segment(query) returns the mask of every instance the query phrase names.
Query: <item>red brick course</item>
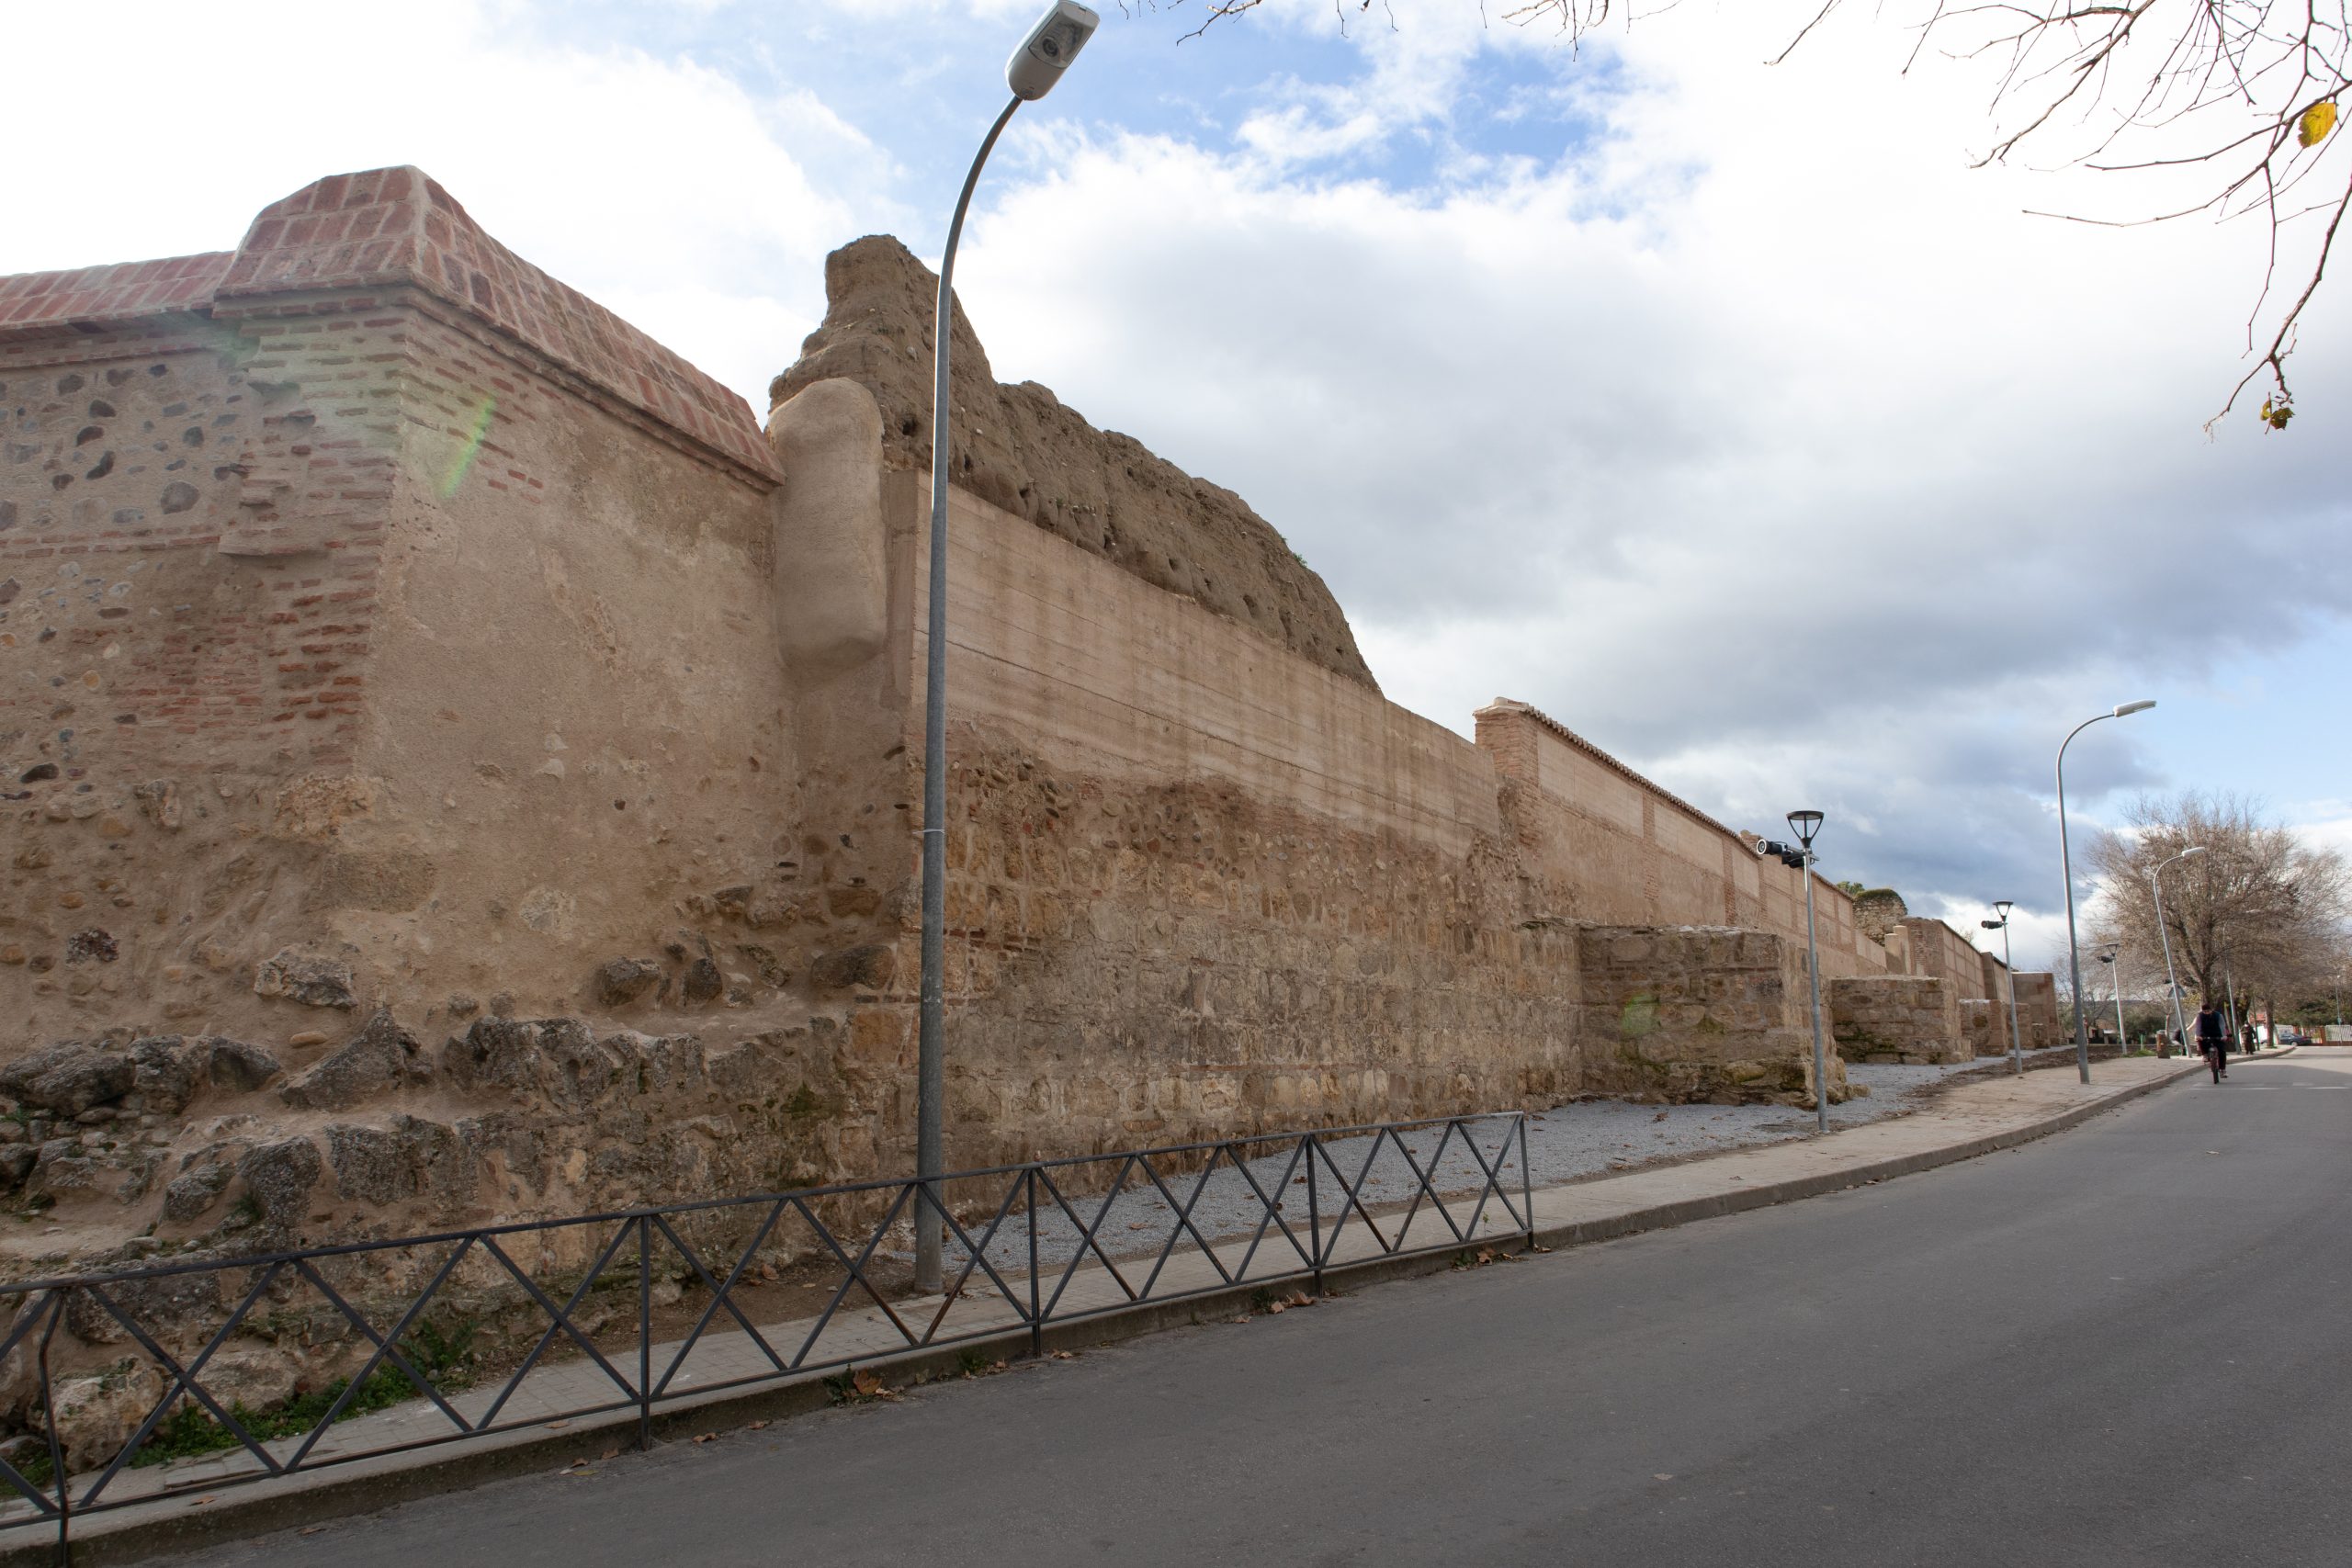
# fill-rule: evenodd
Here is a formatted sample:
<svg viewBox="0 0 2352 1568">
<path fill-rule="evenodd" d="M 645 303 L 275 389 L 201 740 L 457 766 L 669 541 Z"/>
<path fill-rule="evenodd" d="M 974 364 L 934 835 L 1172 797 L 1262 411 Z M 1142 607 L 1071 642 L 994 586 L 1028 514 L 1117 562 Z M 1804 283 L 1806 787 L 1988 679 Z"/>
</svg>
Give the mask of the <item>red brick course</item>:
<svg viewBox="0 0 2352 1568">
<path fill-rule="evenodd" d="M 369 292 L 418 288 L 766 483 L 782 478 L 749 406 L 741 397 L 600 305 L 518 257 L 480 229 L 454 198 L 417 168 L 402 167 L 330 176 L 264 209 L 237 251 L 0 277 L 0 342 L 27 335 L 69 335 L 172 314 L 288 315 L 283 325 L 255 322 L 247 329 L 256 337 L 283 339 L 329 332 L 318 301 L 284 297 L 335 294 L 335 309 L 365 313 L 383 304 Z M 346 380 L 365 381 L 368 359 L 312 355 L 311 368 L 347 367 Z M 280 367 L 266 353 L 247 367 L 257 373 Z"/>
</svg>

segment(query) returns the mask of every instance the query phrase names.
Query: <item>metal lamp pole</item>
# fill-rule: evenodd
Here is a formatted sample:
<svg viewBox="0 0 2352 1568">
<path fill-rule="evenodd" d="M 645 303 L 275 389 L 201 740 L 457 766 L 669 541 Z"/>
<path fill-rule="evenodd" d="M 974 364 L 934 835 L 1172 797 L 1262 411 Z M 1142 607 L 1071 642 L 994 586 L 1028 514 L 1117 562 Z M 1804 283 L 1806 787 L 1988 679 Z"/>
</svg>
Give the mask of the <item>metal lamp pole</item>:
<svg viewBox="0 0 2352 1568">
<path fill-rule="evenodd" d="M 915 1233 L 914 1289 L 925 1294 L 942 1288 L 942 1202 L 933 1187 L 944 1165 L 944 959 L 946 676 L 947 492 L 950 455 L 950 374 L 954 264 L 967 211 L 981 169 L 1011 118 L 1023 103 L 1046 96 L 1099 24 L 1097 14 L 1072 0 L 1056 0 L 1008 62 L 1007 79 L 1012 96 L 988 131 L 958 194 L 940 267 L 935 309 L 927 633 L 923 823 L 922 833 L 922 919 L 917 1092 L 917 1193 L 910 1209 Z"/>
<path fill-rule="evenodd" d="M 1808 809 L 1788 812 L 1787 820 L 1800 840 L 1806 901 L 1807 934 L 1813 1035 L 1813 1067 L 1816 1106 L 1816 1132 L 1826 1134 L 1828 1129 L 1828 1099 L 1826 1074 L 1826 1055 L 1821 1004 L 1821 993 L 1815 912 L 1812 842 L 1825 820 L 1822 812 Z"/>
<path fill-rule="evenodd" d="M 2161 942 L 2165 961 L 2168 996 L 2176 1033 L 2186 1052 L 2185 1024 L 2180 1007 L 2180 998 L 2161 899 L 2161 876 L 2164 870 L 2177 861 L 2206 852 L 2205 847 L 2200 845 L 2188 848 L 2161 863 L 2150 872 L 2150 877 Z"/>
<path fill-rule="evenodd" d="M 2100 955 L 2100 963 L 2111 965 L 2110 976 L 2118 1024 L 2118 1046 L 2120 1053 L 2128 1047 L 2128 1035 L 2124 1018 L 2123 1000 L 2121 995 L 2120 952 L 2119 948 Z"/>
<path fill-rule="evenodd" d="M 2142 700 L 2117 705 L 2109 713 L 2098 715 L 2077 725 L 2060 744 L 2055 761 L 2056 791 L 2062 845 L 2062 871 L 2069 942 L 2070 979 L 2075 1002 L 2075 1016 L 2078 1066 L 2081 1083 L 2089 1084 L 2086 1023 L 2081 1001 L 2081 986 L 2070 855 L 2066 821 L 2063 769 L 2065 751 L 2072 739 L 2091 724 L 2111 717 L 2121 717 L 2154 707 L 2154 700 Z"/>
<path fill-rule="evenodd" d="M 2009 929 L 2010 914 L 2014 908 L 2014 900 L 1998 900 L 1993 905 L 2001 917 L 1996 920 L 1984 920 L 1979 923 L 1984 928 L 2001 930 L 2004 942 L 2004 970 L 2011 1046 L 2011 1057 L 2014 1076 L 2022 1076 L 2021 1044 L 2017 1014 Z"/>
</svg>

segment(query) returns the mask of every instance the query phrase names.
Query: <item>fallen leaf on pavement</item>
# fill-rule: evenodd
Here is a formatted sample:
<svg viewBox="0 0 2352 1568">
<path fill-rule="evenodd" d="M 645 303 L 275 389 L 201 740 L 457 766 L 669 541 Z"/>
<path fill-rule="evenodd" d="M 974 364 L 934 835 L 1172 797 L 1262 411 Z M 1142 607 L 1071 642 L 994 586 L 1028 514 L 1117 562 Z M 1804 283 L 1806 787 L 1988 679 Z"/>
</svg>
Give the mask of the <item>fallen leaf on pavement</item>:
<svg viewBox="0 0 2352 1568">
<path fill-rule="evenodd" d="M 718 1434 L 714 1432 L 708 1432 L 695 1437 L 693 1440 L 695 1444 L 703 1444 L 716 1440 Z"/>
</svg>

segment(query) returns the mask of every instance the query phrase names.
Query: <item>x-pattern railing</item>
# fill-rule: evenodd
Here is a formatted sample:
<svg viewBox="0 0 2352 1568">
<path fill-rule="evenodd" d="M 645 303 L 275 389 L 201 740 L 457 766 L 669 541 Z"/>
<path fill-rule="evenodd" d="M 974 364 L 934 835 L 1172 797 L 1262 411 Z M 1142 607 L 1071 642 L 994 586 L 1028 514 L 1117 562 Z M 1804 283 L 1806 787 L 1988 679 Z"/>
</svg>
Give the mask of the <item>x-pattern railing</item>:
<svg viewBox="0 0 2352 1568">
<path fill-rule="evenodd" d="M 74 1517 L 142 1503 L 196 1485 L 217 1488 L 521 1428 L 635 1409 L 642 1445 L 663 1402 L 1026 1330 L 1035 1354 L 1048 1325 L 1234 1288 L 1311 1280 L 1318 1291 L 1351 1225 L 1364 1234 L 1352 1257 L 1408 1256 L 1533 1233 L 1525 1115 L 1510 1112 L 1191 1144 L 957 1172 L 933 1181 L 874 1181 L 1 1285 L 0 1308 L 15 1311 L 0 1343 L 0 1371 L 32 1359 L 48 1476 L 38 1480 L 0 1450 L 0 1528 L 53 1523 L 63 1554 Z M 368 1349 L 358 1369 L 306 1430 L 267 1438 L 238 1404 L 205 1383 L 206 1370 L 266 1306 L 307 1290 Z M 51 1359 L 59 1331 L 97 1323 L 90 1306 L 137 1347 L 163 1379 L 164 1391 L 96 1473 L 70 1474 Z M 531 1316 L 537 1337 L 469 1417 L 404 1347 L 469 1263 Z M 783 1226 L 796 1221 L 841 1276 L 814 1318 L 762 1326 L 739 1299 Z M 249 1463 L 243 1470 L 125 1492 L 117 1483 L 184 1401 L 192 1401 Z M 936 1298 L 894 1297 L 875 1269 L 901 1221 L 924 1215 L 944 1227 L 957 1266 Z M 326 1446 L 324 1439 L 387 1369 L 447 1426 L 377 1442 Z M 191 1354 L 175 1355 L 166 1340 L 194 1341 L 186 1325 L 144 1321 L 129 1298 L 165 1281 L 201 1282 L 234 1303 Z M 594 1238 L 592 1260 L 560 1302 L 516 1255 L 518 1241 L 566 1231 Z M 600 1345 L 582 1309 L 634 1253 L 634 1359 Z M 655 1258 L 667 1250 L 709 1297 L 681 1340 L 657 1348 Z M 387 1258 L 426 1278 L 385 1321 L 329 1276 L 358 1274 Z M 759 1363 L 738 1375 L 678 1382 L 723 1312 Z M 517 1400 L 562 1342 L 580 1352 L 579 1394 L 558 1409 Z M 895 1339 L 819 1353 L 856 1291 Z M 735 1215 L 756 1216 L 721 1274 L 687 1234 Z M 1109 1227 L 1153 1228 L 1127 1213 L 1165 1213 L 1166 1236 L 1140 1252 L 1119 1252 Z M 1091 1268 L 1115 1290 L 1072 1292 Z M 949 1317 L 968 1302 L 978 1321 L 950 1330 Z M 1415 1242 L 1415 1221 L 1436 1214 L 1442 1227 Z M 770 1336 L 783 1326 L 798 1335 L 788 1354 Z M 846 1238 L 847 1212 L 876 1214 Z M 1304 1186 L 1305 1215 L 1291 1208 L 1292 1187 Z M 1170 1272 L 1181 1253 L 1207 1264 Z"/>
</svg>

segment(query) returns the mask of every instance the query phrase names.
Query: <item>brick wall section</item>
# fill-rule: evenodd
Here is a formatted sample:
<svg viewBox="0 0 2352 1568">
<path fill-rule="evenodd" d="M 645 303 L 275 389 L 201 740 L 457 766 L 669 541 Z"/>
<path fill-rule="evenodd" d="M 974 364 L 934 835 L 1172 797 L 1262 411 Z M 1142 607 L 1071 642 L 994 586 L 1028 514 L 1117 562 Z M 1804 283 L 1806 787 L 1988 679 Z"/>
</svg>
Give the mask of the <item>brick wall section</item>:
<svg viewBox="0 0 2352 1568">
<path fill-rule="evenodd" d="M 388 999 L 440 1000 L 462 951 L 391 929 L 452 840 L 413 788 L 450 698 L 521 720 L 527 753 L 482 763 L 502 777 L 530 776 L 540 762 L 542 691 L 377 691 L 389 538 L 401 533 L 405 554 L 514 564 L 503 539 L 565 485 L 595 484 L 566 511 L 657 536 L 645 582 L 718 569 L 683 613 L 657 613 L 642 653 L 625 648 L 590 591 L 539 626 L 548 569 L 532 564 L 487 607 L 541 659 L 671 665 L 666 641 L 691 632 L 710 671 L 775 672 L 775 649 L 763 613 L 766 502 L 780 476 L 741 400 L 579 295 L 512 257 L 414 170 L 322 183 L 265 213 L 241 252 L 0 278 L 0 798 L 14 884 L 0 922 L 0 998 L 17 1045 L 119 1021 L 236 1026 L 255 1014 L 254 966 L 279 944 L 345 953 Z M 650 918 L 625 898 L 552 944 L 539 906 L 517 936 L 551 953 L 506 954 L 504 986 L 546 1006 L 570 998 L 595 963 L 650 927 L 674 942 L 679 911 L 658 894 Z M 746 689 L 747 726 L 719 741 L 732 766 L 789 754 L 773 733 L 774 694 Z M 535 852 L 521 887 L 483 900 L 494 918 L 542 882 L 551 857 Z M 637 826 L 607 786 L 582 781 L 613 825 Z M 695 836 L 693 810 L 644 822 L 645 833 Z M 561 651 L 583 602 L 601 619 L 576 654 Z M 451 598 L 404 609 L 402 626 L 430 626 Z M 742 642 L 739 663 L 716 659 L 719 633 Z M 774 809 L 755 797 L 724 804 L 720 816 Z M 535 682 L 513 661 L 479 671 Z M 458 858 L 495 866 L 496 843 Z M 633 872 L 639 886 L 661 886 L 659 866 Z"/>
<path fill-rule="evenodd" d="M 272 205 L 258 215 L 217 288 L 220 305 L 275 296 L 413 285 L 460 309 L 586 381 L 757 474 L 774 479 L 775 467 L 746 403 L 714 379 L 589 299 L 524 261 L 481 230 L 449 194 L 417 168 L 401 167 L 332 176 Z"/>
<path fill-rule="evenodd" d="M 209 253 L 194 255 L 0 276 L 0 332 L 14 337 L 40 333 L 66 335 L 97 327 L 200 309 L 209 301 L 234 258 L 234 253 Z"/>
</svg>

